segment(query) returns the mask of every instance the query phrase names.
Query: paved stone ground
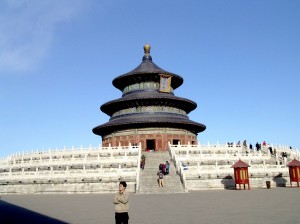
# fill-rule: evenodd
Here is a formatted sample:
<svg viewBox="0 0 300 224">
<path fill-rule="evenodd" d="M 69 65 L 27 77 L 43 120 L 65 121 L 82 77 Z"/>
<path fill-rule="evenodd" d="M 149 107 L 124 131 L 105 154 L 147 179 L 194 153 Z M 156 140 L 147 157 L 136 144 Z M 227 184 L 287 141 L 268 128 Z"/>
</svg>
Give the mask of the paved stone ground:
<svg viewBox="0 0 300 224">
<path fill-rule="evenodd" d="M 188 193 L 174 194 L 130 194 L 130 224 L 182 224 L 186 223 L 191 224 L 215 224 L 219 223 L 226 224 L 250 224 L 254 223 L 271 224 L 287 224 L 300 223 L 300 189 L 294 188 L 278 188 L 274 189 L 259 189 L 235 191 L 233 190 L 222 190 L 200 191 Z M 0 206 L 0 223 L 7 224 L 13 223 L 32 224 L 61 224 L 65 223 L 84 224 L 114 224 L 114 219 L 113 194 L 87 194 L 67 195 L 1 195 Z"/>
</svg>

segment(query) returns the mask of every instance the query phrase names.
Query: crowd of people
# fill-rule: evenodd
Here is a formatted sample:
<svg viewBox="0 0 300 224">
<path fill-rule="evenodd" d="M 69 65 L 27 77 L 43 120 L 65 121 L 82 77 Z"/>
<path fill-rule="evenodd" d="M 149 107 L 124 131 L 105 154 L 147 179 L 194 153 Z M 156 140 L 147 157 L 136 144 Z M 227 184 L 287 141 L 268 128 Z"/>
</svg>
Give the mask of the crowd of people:
<svg viewBox="0 0 300 224">
<path fill-rule="evenodd" d="M 157 173 L 158 177 L 158 183 L 159 187 L 163 187 L 164 185 L 164 180 L 163 182 L 164 175 L 168 175 L 170 170 L 170 165 L 169 161 L 167 161 L 164 163 L 159 164 L 159 172 Z M 147 156 L 143 155 L 141 157 L 140 167 L 142 171 L 144 170 L 146 162 L 146 157 Z"/>
<path fill-rule="evenodd" d="M 164 180 L 163 182 L 164 175 L 168 175 L 169 174 L 170 164 L 167 160 L 166 163 L 159 164 L 158 180 L 159 187 L 163 187 L 164 185 Z"/>
<path fill-rule="evenodd" d="M 167 160 L 165 164 L 161 163 L 163 164 L 159 164 L 159 172 L 163 173 L 165 175 L 169 174 L 169 171 L 170 165 L 168 161 Z"/>
<path fill-rule="evenodd" d="M 271 155 L 276 156 L 277 154 L 276 148 L 271 147 L 271 146 L 264 141 L 262 143 L 256 142 L 255 147 L 254 149 L 253 146 L 250 142 L 249 147 L 245 139 L 241 145 L 241 143 L 239 140 L 236 144 L 236 147 L 243 147 L 246 151 L 246 153 L 249 153 L 248 149 L 251 151 L 249 152 L 256 150 L 258 152 L 263 149 L 267 149 L 270 153 Z M 287 158 L 288 157 L 287 152 L 281 152 L 280 156 L 283 158 Z M 227 142 L 228 147 L 233 147 L 234 145 L 234 143 L 232 142 Z M 289 148 L 292 149 L 292 147 Z"/>
</svg>

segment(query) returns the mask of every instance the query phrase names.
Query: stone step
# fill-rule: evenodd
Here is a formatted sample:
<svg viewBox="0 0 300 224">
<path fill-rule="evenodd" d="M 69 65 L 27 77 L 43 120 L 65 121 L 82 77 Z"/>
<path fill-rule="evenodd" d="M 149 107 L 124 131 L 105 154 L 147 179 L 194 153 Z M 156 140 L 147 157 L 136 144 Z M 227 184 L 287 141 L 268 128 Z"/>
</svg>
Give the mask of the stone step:
<svg viewBox="0 0 300 224">
<path fill-rule="evenodd" d="M 169 152 L 145 152 L 141 153 L 146 157 L 145 167 L 140 176 L 140 184 L 139 193 L 150 193 L 154 194 L 159 193 L 183 193 L 184 191 L 179 175 L 177 175 L 174 168 L 174 164 L 171 162 L 171 158 Z M 159 164 L 167 162 L 165 161 L 169 161 L 170 165 L 170 171 L 169 175 L 164 175 L 164 187 L 159 187 L 158 180 Z"/>
</svg>

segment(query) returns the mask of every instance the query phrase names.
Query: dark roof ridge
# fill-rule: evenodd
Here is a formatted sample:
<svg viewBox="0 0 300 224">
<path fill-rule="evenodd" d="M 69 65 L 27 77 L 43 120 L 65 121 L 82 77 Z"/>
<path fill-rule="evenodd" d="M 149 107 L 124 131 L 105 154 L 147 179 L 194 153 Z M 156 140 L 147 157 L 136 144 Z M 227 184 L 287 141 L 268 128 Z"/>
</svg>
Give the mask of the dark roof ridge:
<svg viewBox="0 0 300 224">
<path fill-rule="evenodd" d="M 148 74 L 152 75 L 153 74 L 157 75 L 162 74 L 170 75 L 173 77 L 171 86 L 172 85 L 173 89 L 175 89 L 182 85 L 183 81 L 183 78 L 175 73 L 169 72 L 161 68 L 154 63 L 150 54 L 150 48 L 152 48 L 148 45 L 145 45 L 144 48 L 145 55 L 143 57 L 142 61 L 136 68 L 129 72 L 115 78 L 112 82 L 113 85 L 117 88 L 121 90 L 124 88 L 124 82 L 128 81 L 128 77 L 136 75 L 143 75 Z"/>
</svg>

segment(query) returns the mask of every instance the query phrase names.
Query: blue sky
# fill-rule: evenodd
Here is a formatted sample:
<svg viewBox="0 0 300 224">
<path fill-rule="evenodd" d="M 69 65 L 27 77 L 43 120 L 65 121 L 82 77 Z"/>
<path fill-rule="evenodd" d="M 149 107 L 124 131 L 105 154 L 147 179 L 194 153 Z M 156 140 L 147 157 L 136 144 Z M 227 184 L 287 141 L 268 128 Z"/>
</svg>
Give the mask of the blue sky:
<svg viewBox="0 0 300 224">
<path fill-rule="evenodd" d="M 207 129 L 198 135 L 198 140 L 202 143 L 222 143 L 247 139 L 252 144 L 266 140 L 268 143 L 289 145 L 300 150 L 300 1 L 280 1 L 274 0 L 244 1 L 176 1 L 154 0 L 150 1 L 80 0 L 65 1 L 61 0 L 26 1 L 2 0 L 0 6 L 0 157 L 16 152 L 54 148 L 89 146 L 99 146 L 102 137 L 92 134 L 92 128 L 107 121 L 109 117 L 101 112 L 99 108 L 103 103 L 121 97 L 121 92 L 112 86 L 112 80 L 116 77 L 130 71 L 140 64 L 143 54 L 143 44 L 150 43 L 152 59 L 159 67 L 182 76 L 184 80 L 184 84 L 175 91 L 176 96 L 188 98 L 196 102 L 199 106 L 189 114 L 190 119 L 206 125 Z"/>
</svg>

